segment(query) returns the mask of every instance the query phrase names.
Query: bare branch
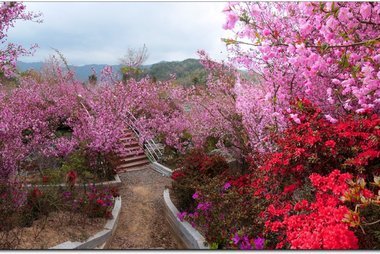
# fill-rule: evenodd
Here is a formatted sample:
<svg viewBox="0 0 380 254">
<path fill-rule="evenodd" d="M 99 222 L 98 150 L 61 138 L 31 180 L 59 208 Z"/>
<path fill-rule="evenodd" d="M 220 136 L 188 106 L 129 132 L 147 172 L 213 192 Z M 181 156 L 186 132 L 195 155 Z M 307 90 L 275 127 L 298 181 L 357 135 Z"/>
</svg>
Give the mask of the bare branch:
<svg viewBox="0 0 380 254">
<path fill-rule="evenodd" d="M 128 67 L 137 68 L 139 67 L 147 60 L 148 56 L 148 51 L 146 45 L 144 44 L 142 48 L 136 49 L 132 49 L 130 48 L 127 50 L 127 54 L 122 58 L 120 58 L 120 61 L 122 65 Z"/>
</svg>

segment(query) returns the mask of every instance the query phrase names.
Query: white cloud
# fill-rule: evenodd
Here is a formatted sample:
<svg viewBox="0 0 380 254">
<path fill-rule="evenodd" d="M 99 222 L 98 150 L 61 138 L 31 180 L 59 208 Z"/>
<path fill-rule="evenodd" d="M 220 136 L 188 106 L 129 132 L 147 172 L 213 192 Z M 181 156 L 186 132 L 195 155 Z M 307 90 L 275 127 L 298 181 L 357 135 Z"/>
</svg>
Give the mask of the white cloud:
<svg viewBox="0 0 380 254">
<path fill-rule="evenodd" d="M 34 2 L 26 3 L 28 10 L 39 11 L 43 13 L 44 22 L 40 24 L 29 22 L 18 22 L 13 30 L 9 34 L 9 40 L 26 46 L 35 43 L 39 43 L 40 49 L 35 56 L 20 59 L 24 61 L 40 61 L 45 59 L 48 55 L 53 53 L 50 47 L 59 49 L 69 60 L 70 64 L 77 64 L 102 63 L 113 64 L 117 63 L 119 58 L 125 54 L 127 48 L 139 48 L 145 43 L 148 48 L 149 56 L 147 63 L 153 63 L 163 60 L 181 60 L 191 57 L 195 58 L 197 49 L 204 49 L 213 57 L 217 59 L 225 58 L 225 47 L 220 38 L 227 37 L 228 33 L 222 29 L 224 18 L 222 11 L 225 3 L 220 2 L 75 2 Z"/>
</svg>

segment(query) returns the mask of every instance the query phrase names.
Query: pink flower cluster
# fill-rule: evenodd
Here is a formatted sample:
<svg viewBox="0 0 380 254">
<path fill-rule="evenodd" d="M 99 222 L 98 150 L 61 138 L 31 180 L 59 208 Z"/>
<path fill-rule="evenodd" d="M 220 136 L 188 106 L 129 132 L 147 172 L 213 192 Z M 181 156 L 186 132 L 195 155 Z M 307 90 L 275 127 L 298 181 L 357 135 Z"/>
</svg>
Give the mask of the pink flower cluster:
<svg viewBox="0 0 380 254">
<path fill-rule="evenodd" d="M 224 28 L 235 32 L 237 40 L 229 39 L 225 40 L 230 50 L 234 63 L 238 66 L 243 67 L 258 77 L 254 82 L 256 87 L 265 87 L 266 91 L 262 98 L 266 98 L 271 102 L 263 106 L 280 115 L 288 108 L 290 99 L 296 97 L 306 97 L 323 109 L 327 119 L 334 123 L 340 115 L 355 111 L 362 112 L 367 109 L 372 109 L 376 111 L 380 110 L 380 81 L 379 77 L 380 55 L 380 49 L 378 45 L 380 38 L 380 3 L 328 2 L 324 3 L 310 2 L 295 3 L 285 2 L 280 3 L 252 2 L 248 3 L 229 3 L 225 10 L 227 21 Z M 298 124 L 299 120 L 295 114 L 291 118 Z M 279 125 L 283 124 L 280 119 L 276 119 Z"/>
<path fill-rule="evenodd" d="M 0 72 L 4 74 L 7 78 L 8 77 L 14 76 L 15 69 L 18 56 L 23 55 L 27 55 L 32 53 L 36 47 L 34 44 L 29 50 L 25 49 L 19 45 L 12 43 L 7 43 L 7 33 L 10 28 L 14 26 L 15 22 L 18 20 L 33 20 L 39 22 L 38 18 L 41 14 L 29 12 L 24 11 L 26 8 L 24 4 L 20 2 L 3 2 L 0 6 L 0 43 L 2 47 L 0 49 Z"/>
</svg>

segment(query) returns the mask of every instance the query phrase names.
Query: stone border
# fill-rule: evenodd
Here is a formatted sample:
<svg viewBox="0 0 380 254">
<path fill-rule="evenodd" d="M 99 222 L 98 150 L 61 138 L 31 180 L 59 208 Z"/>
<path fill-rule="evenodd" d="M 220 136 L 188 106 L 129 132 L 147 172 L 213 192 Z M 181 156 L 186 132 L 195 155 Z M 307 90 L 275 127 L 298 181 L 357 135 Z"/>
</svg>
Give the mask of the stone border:
<svg viewBox="0 0 380 254">
<path fill-rule="evenodd" d="M 165 189 L 163 194 L 164 200 L 164 210 L 165 216 L 169 224 L 174 231 L 177 236 L 187 249 L 210 249 L 204 237 L 186 221 L 181 222 L 177 216 L 179 213 L 178 209 L 175 207 L 170 198 L 169 189 Z"/>
<path fill-rule="evenodd" d="M 169 177 L 173 174 L 171 173 L 174 171 L 169 168 L 157 162 L 152 162 L 154 163 L 151 163 L 153 169 L 158 172 L 168 177 Z"/>
<path fill-rule="evenodd" d="M 93 184 L 97 187 L 110 187 L 108 188 L 115 187 L 121 187 L 122 183 L 120 178 L 118 174 L 117 174 L 113 176 L 115 180 L 111 181 L 97 183 Z M 36 187 L 43 189 L 46 188 L 54 187 L 61 188 L 65 188 L 66 186 L 67 185 L 63 183 L 61 184 L 42 185 L 40 185 L 28 184 L 24 186 L 25 188 L 30 189 Z M 85 188 L 89 187 L 89 184 L 75 184 L 74 187 L 77 188 Z"/>
<path fill-rule="evenodd" d="M 103 230 L 98 232 L 94 235 L 89 238 L 84 242 L 75 242 L 67 241 L 48 249 L 103 249 L 108 246 L 116 230 L 118 223 L 120 213 L 121 209 L 121 197 L 117 197 L 115 200 L 114 207 L 112 211 L 113 218 L 108 220 L 103 229 Z"/>
</svg>

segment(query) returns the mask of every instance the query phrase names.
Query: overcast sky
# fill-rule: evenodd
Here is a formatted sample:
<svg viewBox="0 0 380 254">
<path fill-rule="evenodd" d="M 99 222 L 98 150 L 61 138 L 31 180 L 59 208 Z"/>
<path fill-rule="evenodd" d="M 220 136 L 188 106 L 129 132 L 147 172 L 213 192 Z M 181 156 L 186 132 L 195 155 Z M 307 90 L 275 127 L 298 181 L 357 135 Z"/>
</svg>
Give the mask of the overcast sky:
<svg viewBox="0 0 380 254">
<path fill-rule="evenodd" d="M 196 50 L 204 49 L 214 58 L 219 60 L 227 58 L 225 46 L 221 39 L 223 37 L 228 37 L 229 33 L 223 30 L 224 16 L 222 12 L 226 2 L 29 2 L 25 4 L 28 10 L 39 11 L 43 13 L 43 23 L 38 23 L 22 21 L 17 23 L 15 27 L 9 31 L 9 41 L 26 46 L 36 43 L 40 46 L 35 55 L 30 57 L 23 57 L 19 59 L 26 62 L 42 61 L 54 53 L 53 48 L 60 50 L 71 64 L 77 65 L 90 64 L 118 64 L 120 59 L 126 52 L 128 48 L 140 48 L 144 44 L 148 47 L 149 57 L 146 64 L 151 64 L 164 60 L 168 61 L 181 60 L 188 58 L 197 58 Z"/>
</svg>

